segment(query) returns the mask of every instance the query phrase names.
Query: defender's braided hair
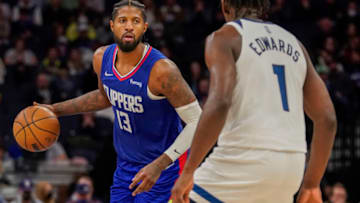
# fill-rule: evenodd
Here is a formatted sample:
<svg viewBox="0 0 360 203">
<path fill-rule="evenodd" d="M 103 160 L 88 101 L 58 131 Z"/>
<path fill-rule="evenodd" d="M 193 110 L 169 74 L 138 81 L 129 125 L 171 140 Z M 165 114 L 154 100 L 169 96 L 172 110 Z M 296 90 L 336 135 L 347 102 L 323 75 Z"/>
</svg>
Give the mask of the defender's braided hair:
<svg viewBox="0 0 360 203">
<path fill-rule="evenodd" d="M 270 7 L 270 1 L 268 0 L 225 0 L 224 2 L 226 6 L 234 8 L 236 11 L 236 17 L 244 17 L 251 14 L 255 13 L 258 17 L 264 17 L 268 11 Z"/>
</svg>

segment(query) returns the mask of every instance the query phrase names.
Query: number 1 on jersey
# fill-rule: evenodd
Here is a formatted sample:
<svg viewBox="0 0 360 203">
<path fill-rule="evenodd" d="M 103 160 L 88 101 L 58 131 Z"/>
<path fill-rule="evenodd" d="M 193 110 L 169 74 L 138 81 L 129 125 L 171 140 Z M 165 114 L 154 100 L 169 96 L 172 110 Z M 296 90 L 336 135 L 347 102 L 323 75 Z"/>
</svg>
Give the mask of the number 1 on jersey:
<svg viewBox="0 0 360 203">
<path fill-rule="evenodd" d="M 289 111 L 288 101 L 287 96 L 286 84 L 285 77 L 285 67 L 282 65 L 273 65 L 273 70 L 275 75 L 276 74 L 277 76 L 280 89 L 282 104 L 283 110 L 285 111 Z"/>
</svg>

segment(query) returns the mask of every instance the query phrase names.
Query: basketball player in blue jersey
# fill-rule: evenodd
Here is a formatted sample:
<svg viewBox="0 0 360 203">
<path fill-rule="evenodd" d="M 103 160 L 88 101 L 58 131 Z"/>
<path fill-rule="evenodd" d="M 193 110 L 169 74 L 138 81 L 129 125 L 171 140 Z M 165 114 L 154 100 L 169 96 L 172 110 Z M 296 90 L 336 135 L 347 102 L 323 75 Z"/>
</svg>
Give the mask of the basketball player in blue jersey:
<svg viewBox="0 0 360 203">
<path fill-rule="evenodd" d="M 178 158 L 189 148 L 201 110 L 199 105 L 193 93 L 183 78 L 176 65 L 157 50 L 149 45 L 141 42 L 142 38 L 148 27 L 146 20 L 144 5 L 135 0 L 123 0 L 114 5 L 110 26 L 116 43 L 97 49 L 93 57 L 93 67 L 98 77 L 98 89 L 76 98 L 51 105 L 44 105 L 60 116 L 100 110 L 111 106 L 115 115 L 114 131 L 114 146 L 117 153 L 117 168 L 115 172 L 111 189 L 111 202 L 129 203 L 166 202 L 170 199 L 171 189 L 179 174 L 179 163 Z M 187 125 L 182 130 L 181 119 Z"/>
<path fill-rule="evenodd" d="M 221 0 L 222 10 L 227 22 L 224 26 L 210 35 L 207 39 L 205 51 L 205 58 L 210 74 L 210 85 L 209 96 L 202 113 L 190 150 L 190 154 L 183 172 L 173 188 L 173 203 L 189 202 L 189 198 L 195 202 L 257 203 L 292 203 L 294 194 L 300 189 L 297 203 L 322 203 L 319 185 L 327 165 L 337 128 L 336 115 L 326 87 L 316 72 L 306 50 L 296 37 L 281 27 L 270 22 L 262 21 L 261 18 L 270 6 L 269 0 Z M 304 175 L 306 146 L 304 112 L 313 120 L 314 129 L 309 161 Z M 218 144 L 206 160 L 197 168 L 216 140 Z"/>
</svg>

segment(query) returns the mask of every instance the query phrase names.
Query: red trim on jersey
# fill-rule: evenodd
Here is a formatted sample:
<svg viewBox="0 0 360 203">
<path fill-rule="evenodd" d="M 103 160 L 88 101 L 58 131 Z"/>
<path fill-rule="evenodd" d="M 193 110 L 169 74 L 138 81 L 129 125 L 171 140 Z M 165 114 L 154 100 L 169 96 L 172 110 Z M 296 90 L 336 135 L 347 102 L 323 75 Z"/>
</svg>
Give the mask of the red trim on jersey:
<svg viewBox="0 0 360 203">
<path fill-rule="evenodd" d="M 189 150 L 188 150 L 178 158 L 179 164 L 179 169 L 180 167 L 179 172 L 179 174 L 180 176 L 185 166 L 186 161 L 187 161 Z M 172 196 L 170 196 L 169 200 L 173 199 L 172 198 Z M 175 182 L 176 184 L 176 181 L 179 179 L 176 179 Z"/>
<path fill-rule="evenodd" d="M 121 77 L 117 72 L 115 69 L 115 60 L 116 54 L 118 50 L 118 48 L 116 45 L 116 49 L 114 51 L 113 58 L 113 62 L 112 69 L 115 76 L 121 81 L 127 80 L 128 79 L 134 75 L 140 68 L 143 64 L 149 55 L 152 49 L 151 45 L 148 50 L 146 54 L 139 64 L 130 72 L 130 74 L 125 77 Z"/>
<path fill-rule="evenodd" d="M 179 160 L 179 165 L 180 169 L 179 171 L 179 175 L 182 173 L 183 169 L 184 169 L 188 154 L 188 151 L 187 151 L 182 155 L 180 156 L 178 160 Z"/>
</svg>

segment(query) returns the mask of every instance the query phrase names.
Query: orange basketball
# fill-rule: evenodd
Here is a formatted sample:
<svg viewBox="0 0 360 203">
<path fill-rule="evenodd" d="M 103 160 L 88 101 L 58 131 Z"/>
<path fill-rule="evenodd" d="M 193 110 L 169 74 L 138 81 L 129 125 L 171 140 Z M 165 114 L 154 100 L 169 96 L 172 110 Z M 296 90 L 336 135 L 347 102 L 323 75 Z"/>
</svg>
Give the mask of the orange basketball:
<svg viewBox="0 0 360 203">
<path fill-rule="evenodd" d="M 37 152 L 44 151 L 50 148 L 57 140 L 60 133 L 60 127 L 59 122 L 55 114 L 51 111 L 45 107 L 39 106 L 29 106 L 21 111 L 16 117 L 13 124 L 13 134 L 15 139 L 20 146 L 24 149 L 31 152 Z"/>
</svg>

